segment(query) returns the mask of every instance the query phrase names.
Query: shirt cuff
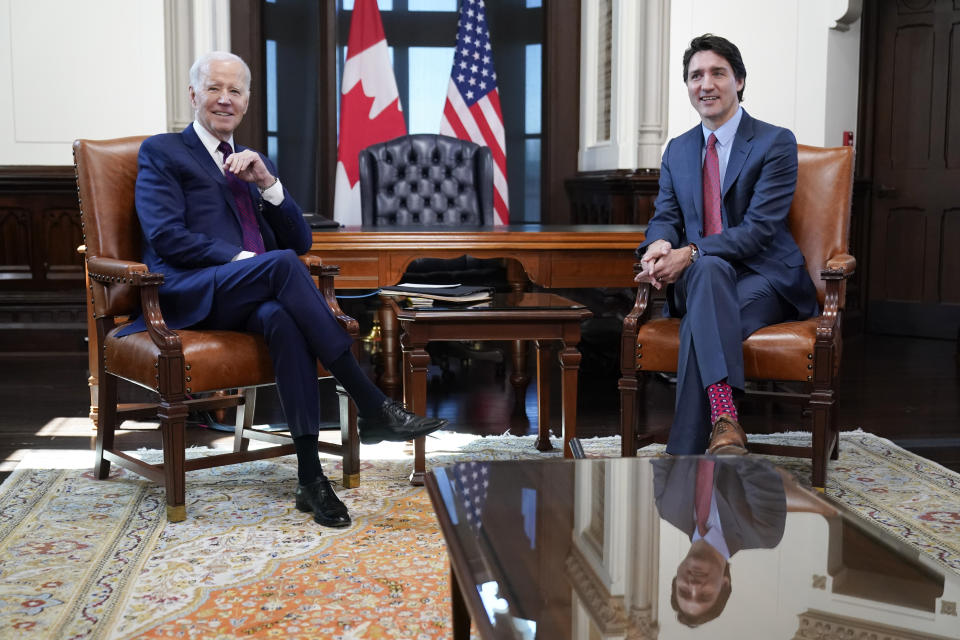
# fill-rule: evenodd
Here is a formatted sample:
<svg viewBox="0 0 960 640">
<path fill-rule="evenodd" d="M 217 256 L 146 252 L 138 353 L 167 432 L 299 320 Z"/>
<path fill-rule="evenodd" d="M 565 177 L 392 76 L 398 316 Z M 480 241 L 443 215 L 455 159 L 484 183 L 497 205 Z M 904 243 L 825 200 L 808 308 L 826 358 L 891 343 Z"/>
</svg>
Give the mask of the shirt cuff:
<svg viewBox="0 0 960 640">
<path fill-rule="evenodd" d="M 249 258 L 253 257 L 258 254 L 250 251 L 244 250 L 239 253 L 232 258 L 231 261 L 232 262 Z"/>
<path fill-rule="evenodd" d="M 284 196 L 282 184 L 281 184 L 279 179 L 276 179 L 274 183 L 269 187 L 261 192 L 262 198 L 272 205 L 279 206 L 284 200 Z"/>
</svg>

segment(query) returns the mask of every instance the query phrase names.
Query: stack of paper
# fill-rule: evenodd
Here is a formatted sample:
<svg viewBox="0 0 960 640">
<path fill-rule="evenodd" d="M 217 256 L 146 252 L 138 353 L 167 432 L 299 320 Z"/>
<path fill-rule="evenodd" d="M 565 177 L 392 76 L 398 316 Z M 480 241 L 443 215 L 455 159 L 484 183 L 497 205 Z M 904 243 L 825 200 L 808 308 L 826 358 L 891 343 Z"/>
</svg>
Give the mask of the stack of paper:
<svg viewBox="0 0 960 640">
<path fill-rule="evenodd" d="M 460 284 L 445 284 L 441 285 L 401 283 L 395 286 L 381 287 L 380 294 L 389 296 L 408 297 L 412 301 L 416 298 L 423 300 L 436 300 L 450 302 L 477 302 L 491 299 L 493 294 L 493 288 L 482 286 L 467 286 Z"/>
</svg>

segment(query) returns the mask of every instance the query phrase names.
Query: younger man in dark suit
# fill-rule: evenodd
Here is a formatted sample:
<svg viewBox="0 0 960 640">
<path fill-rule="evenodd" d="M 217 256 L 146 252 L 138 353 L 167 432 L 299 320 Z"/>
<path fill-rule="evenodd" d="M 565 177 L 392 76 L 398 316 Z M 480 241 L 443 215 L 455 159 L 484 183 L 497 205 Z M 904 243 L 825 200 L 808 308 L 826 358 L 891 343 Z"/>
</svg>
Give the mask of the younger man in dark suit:
<svg viewBox="0 0 960 640">
<path fill-rule="evenodd" d="M 149 137 L 140 148 L 135 204 L 143 231 L 144 260 L 151 270 L 165 275 L 159 301 L 171 329 L 194 327 L 262 332 L 271 352 L 280 400 L 297 450 L 299 486 L 296 491 L 296 508 L 312 512 L 316 522 L 331 527 L 349 526 L 351 517 L 322 472 L 318 452 L 319 404 L 316 361 L 320 360 L 358 404 L 360 440 L 367 444 L 386 440 L 405 441 L 440 429 L 447 421 L 415 416 L 384 395 L 360 369 L 351 352 L 349 335 L 341 328 L 297 255 L 308 252 L 313 238 L 297 204 L 281 184 L 273 163 L 259 152 L 234 144 L 233 134 L 247 110 L 251 75 L 246 64 L 234 54 L 216 52 L 200 57 L 191 67 L 189 92 L 196 120 L 181 132 Z M 127 333 L 144 329 L 142 317 L 125 329 Z"/>
<path fill-rule="evenodd" d="M 818 313 L 815 288 L 804 266 L 804 259 L 786 224 L 797 178 L 797 150 L 795 137 L 789 130 L 754 119 L 741 107 L 746 71 L 738 48 L 726 39 L 709 34 L 693 39 L 683 58 L 683 76 L 691 103 L 701 118 L 701 124 L 669 142 L 663 155 L 657 200 L 644 243 L 636 250 L 644 270 L 635 278 L 659 289 L 666 284 L 666 312 L 681 317 L 676 409 L 666 451 L 671 454 L 745 453 L 746 438 L 739 424 L 732 394 L 745 388 L 742 340 L 761 327 L 784 321 L 806 319 Z"/>
</svg>

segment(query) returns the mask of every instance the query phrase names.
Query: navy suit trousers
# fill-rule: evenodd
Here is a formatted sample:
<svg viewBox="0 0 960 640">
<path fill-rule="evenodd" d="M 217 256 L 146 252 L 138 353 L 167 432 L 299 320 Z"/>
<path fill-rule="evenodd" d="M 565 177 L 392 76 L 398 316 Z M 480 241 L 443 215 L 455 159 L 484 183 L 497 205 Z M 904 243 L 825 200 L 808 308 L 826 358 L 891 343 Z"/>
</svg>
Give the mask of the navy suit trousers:
<svg viewBox="0 0 960 640">
<path fill-rule="evenodd" d="M 704 255 L 686 269 L 672 288 L 672 308 L 681 318 L 675 415 L 668 439 L 667 452 L 674 455 L 693 455 L 705 453 L 711 431 L 710 410 L 706 389 L 709 385 L 723 381 L 742 393 L 744 386 L 744 370 L 742 341 L 759 328 L 795 318 L 796 310 L 780 296 L 765 277 L 743 266 L 737 267 L 719 257 Z"/>
<path fill-rule="evenodd" d="M 215 293 L 210 315 L 198 325 L 203 328 L 248 331 L 262 333 L 269 348 L 274 368 L 279 397 L 291 432 L 294 437 L 319 433 L 319 392 L 317 380 L 317 359 L 327 367 L 350 348 L 352 339 L 337 321 L 306 268 L 292 250 L 277 250 L 216 267 Z"/>
</svg>

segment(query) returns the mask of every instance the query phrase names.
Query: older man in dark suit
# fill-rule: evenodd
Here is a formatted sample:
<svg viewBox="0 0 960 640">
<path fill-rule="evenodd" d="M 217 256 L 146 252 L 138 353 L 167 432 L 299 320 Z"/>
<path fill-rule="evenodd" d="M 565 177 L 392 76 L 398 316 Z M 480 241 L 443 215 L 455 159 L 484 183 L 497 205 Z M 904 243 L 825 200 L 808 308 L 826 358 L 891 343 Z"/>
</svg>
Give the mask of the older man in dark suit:
<svg viewBox="0 0 960 640">
<path fill-rule="evenodd" d="M 741 106 L 746 73 L 738 48 L 724 38 L 708 34 L 694 39 L 683 57 L 683 75 L 690 101 L 702 119 L 700 124 L 669 142 L 663 155 L 658 196 L 644 243 L 637 250 L 643 269 L 636 279 L 659 289 L 666 284 L 666 312 L 681 318 L 676 409 L 666 451 L 671 454 L 745 453 L 746 438 L 738 420 L 732 394 L 744 390 L 742 340 L 764 325 L 814 316 L 818 310 L 815 289 L 804 265 L 804 259 L 786 224 L 797 178 L 797 145 L 791 131 L 754 119 Z"/>
<path fill-rule="evenodd" d="M 235 144 L 232 136 L 248 108 L 251 75 L 246 64 L 234 54 L 215 52 L 199 58 L 191 68 L 189 93 L 196 120 L 181 132 L 149 137 L 140 148 L 135 204 L 143 231 L 144 260 L 151 270 L 165 274 L 159 301 L 169 326 L 176 328 L 198 327 L 262 332 L 270 349 L 281 403 L 297 450 L 299 484 L 296 491 L 296 508 L 311 512 L 318 523 L 336 528 L 350 525 L 349 514 L 323 474 L 318 455 L 319 402 L 316 369 L 317 358 L 338 380 L 358 405 L 360 438 L 363 443 L 416 438 L 443 427 L 445 420 L 417 417 L 387 397 L 364 376 L 350 350 L 351 337 L 340 327 L 297 255 L 309 251 L 312 234 L 292 196 L 284 189 L 270 160 L 256 151 Z M 125 332 L 144 330 L 139 318 Z"/>
</svg>

